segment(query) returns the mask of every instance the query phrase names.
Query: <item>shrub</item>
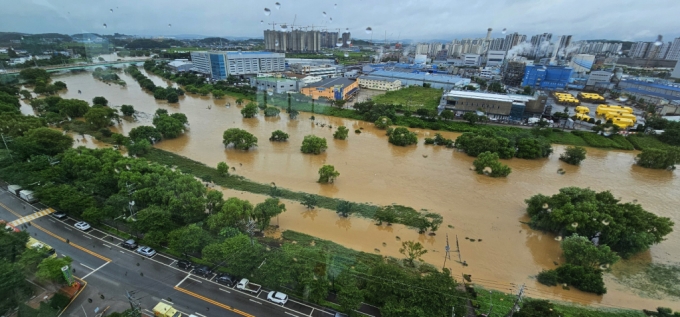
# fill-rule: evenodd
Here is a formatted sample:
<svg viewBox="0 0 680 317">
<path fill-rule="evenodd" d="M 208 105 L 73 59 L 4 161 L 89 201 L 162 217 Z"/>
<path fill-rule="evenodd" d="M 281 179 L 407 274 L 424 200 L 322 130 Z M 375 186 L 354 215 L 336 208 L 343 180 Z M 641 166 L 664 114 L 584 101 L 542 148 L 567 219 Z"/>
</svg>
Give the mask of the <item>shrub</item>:
<svg viewBox="0 0 680 317">
<path fill-rule="evenodd" d="M 231 128 L 224 131 L 223 136 L 223 143 L 225 146 L 225 148 L 231 144 L 233 144 L 234 148 L 242 150 L 247 150 L 257 145 L 257 137 L 246 131 L 242 129 L 235 128 Z"/>
<path fill-rule="evenodd" d="M 374 124 L 375 124 L 376 128 L 381 129 L 386 129 L 393 124 L 392 120 L 390 118 L 383 116 L 377 119 Z"/>
<path fill-rule="evenodd" d="M 488 152 L 481 153 L 473 163 L 475 169 L 478 174 L 484 174 L 493 177 L 505 177 L 511 173 L 511 168 L 506 165 L 499 162 L 499 157 L 497 153 L 491 153 L 493 152 Z"/>
<path fill-rule="evenodd" d="M 313 154 L 319 154 L 327 149 L 326 139 L 312 135 L 308 135 L 304 137 L 301 148 L 302 153 Z"/>
<path fill-rule="evenodd" d="M 349 131 L 345 126 L 340 126 L 333 135 L 335 139 L 344 140 L 348 137 Z"/>
<path fill-rule="evenodd" d="M 538 282 L 545 285 L 552 286 L 556 286 L 558 283 L 558 275 L 556 271 L 554 270 L 543 270 L 538 274 L 537 278 Z"/>
<path fill-rule="evenodd" d="M 637 164 L 643 167 L 655 169 L 675 169 L 675 165 L 680 161 L 680 148 L 676 147 L 669 147 L 664 149 L 654 148 L 647 148 L 642 150 L 642 152 L 637 155 L 636 160 Z"/>
<path fill-rule="evenodd" d="M 277 131 L 274 131 L 269 139 L 271 141 L 275 141 L 279 142 L 286 141 L 289 137 L 290 136 L 286 133 L 280 130 L 275 130 Z"/>
<path fill-rule="evenodd" d="M 272 117 L 279 116 L 280 112 L 280 109 L 275 107 L 266 107 L 264 110 L 264 115 L 267 117 Z"/>
<path fill-rule="evenodd" d="M 395 129 L 388 129 L 389 142 L 395 145 L 400 146 L 406 146 L 414 144 L 418 142 L 416 134 L 403 127 L 398 127 Z"/>
<path fill-rule="evenodd" d="M 560 160 L 572 165 L 580 165 L 580 162 L 586 158 L 586 152 L 585 148 L 577 146 L 570 146 L 566 148 L 564 153 L 560 155 Z"/>
</svg>

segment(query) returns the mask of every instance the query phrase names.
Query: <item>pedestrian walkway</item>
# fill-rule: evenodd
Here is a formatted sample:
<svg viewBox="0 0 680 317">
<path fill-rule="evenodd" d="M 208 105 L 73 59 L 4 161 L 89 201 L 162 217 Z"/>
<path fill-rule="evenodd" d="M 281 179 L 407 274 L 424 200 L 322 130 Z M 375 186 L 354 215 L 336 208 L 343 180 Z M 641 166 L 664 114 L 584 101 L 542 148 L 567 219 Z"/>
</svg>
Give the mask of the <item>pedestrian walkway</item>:
<svg viewBox="0 0 680 317">
<path fill-rule="evenodd" d="M 48 208 L 43 210 L 39 211 L 27 216 L 25 216 L 11 222 L 9 223 L 12 225 L 16 227 L 25 223 L 41 217 L 55 212 L 55 210 L 51 208 Z"/>
</svg>

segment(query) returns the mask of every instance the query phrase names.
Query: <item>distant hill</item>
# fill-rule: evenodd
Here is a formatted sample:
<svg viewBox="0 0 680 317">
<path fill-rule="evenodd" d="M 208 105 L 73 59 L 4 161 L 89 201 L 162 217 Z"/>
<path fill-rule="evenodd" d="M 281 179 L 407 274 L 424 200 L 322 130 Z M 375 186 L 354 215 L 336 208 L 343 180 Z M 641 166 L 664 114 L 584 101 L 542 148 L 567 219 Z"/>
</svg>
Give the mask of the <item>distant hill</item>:
<svg viewBox="0 0 680 317">
<path fill-rule="evenodd" d="M 165 48 L 169 48 L 173 46 L 184 46 L 183 42 L 172 39 L 159 40 L 145 39 L 136 39 L 124 46 L 129 49 L 144 49 Z"/>
</svg>

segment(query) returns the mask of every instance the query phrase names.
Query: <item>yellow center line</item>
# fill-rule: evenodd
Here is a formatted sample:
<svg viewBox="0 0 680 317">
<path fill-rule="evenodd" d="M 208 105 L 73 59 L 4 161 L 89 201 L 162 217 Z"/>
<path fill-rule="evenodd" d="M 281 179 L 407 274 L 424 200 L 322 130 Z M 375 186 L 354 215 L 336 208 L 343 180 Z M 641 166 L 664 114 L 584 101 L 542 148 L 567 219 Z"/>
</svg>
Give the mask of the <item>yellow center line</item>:
<svg viewBox="0 0 680 317">
<path fill-rule="evenodd" d="M 111 262 L 112 260 L 108 258 L 98 254 L 83 247 L 69 241 L 69 245 L 70 245 L 80 250 L 107 262 Z M 63 242 L 66 242 L 66 239 L 59 236 L 47 230 L 36 224 L 31 223 L 32 226 Z M 0 207 L 1 206 L 10 212 L 18 217 L 22 217 L 21 215 L 15 212 L 4 204 L 0 203 Z"/>
<path fill-rule="evenodd" d="M 182 288 L 175 286 L 174 288 L 179 291 L 191 296 L 202 300 L 217 306 L 233 312 L 247 317 L 255 317 L 255 316 L 244 312 L 213 300 L 197 294 Z"/>
</svg>

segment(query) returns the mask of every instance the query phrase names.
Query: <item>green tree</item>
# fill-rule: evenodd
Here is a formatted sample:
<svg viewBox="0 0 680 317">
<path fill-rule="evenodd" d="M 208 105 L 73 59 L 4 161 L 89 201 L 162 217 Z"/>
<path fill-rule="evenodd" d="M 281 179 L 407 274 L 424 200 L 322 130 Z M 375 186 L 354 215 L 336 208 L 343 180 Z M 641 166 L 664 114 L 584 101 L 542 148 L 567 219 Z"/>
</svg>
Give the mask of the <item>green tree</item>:
<svg viewBox="0 0 680 317">
<path fill-rule="evenodd" d="M 279 116 L 280 112 L 280 109 L 276 107 L 268 107 L 264 109 L 264 113 L 265 117 L 272 117 Z"/>
<path fill-rule="evenodd" d="M 374 124 L 375 124 L 376 128 L 381 129 L 386 129 L 390 127 L 393 123 L 391 119 L 387 117 L 383 116 L 381 116 L 376 120 Z"/>
<path fill-rule="evenodd" d="M 209 233 L 196 224 L 190 224 L 188 226 L 171 231 L 168 236 L 169 243 L 169 247 L 174 250 L 183 254 L 196 254 L 202 251 L 206 246 L 212 242 L 212 238 Z"/>
<path fill-rule="evenodd" d="M 206 223 L 210 231 L 214 233 L 218 233 L 223 229 L 227 227 L 236 227 L 242 225 L 242 223 L 252 218 L 254 206 L 248 201 L 239 199 L 235 197 L 231 197 L 224 202 L 219 212 L 211 214 L 207 219 Z"/>
<path fill-rule="evenodd" d="M 256 104 L 251 102 L 250 102 L 241 110 L 241 114 L 242 114 L 244 118 L 252 118 L 256 116 L 258 112 L 258 108 Z"/>
<path fill-rule="evenodd" d="M 256 221 L 260 230 L 263 231 L 269 226 L 271 218 L 272 218 L 280 214 L 286 210 L 285 204 L 281 203 L 278 198 L 267 198 L 265 201 L 256 205 L 253 211 L 253 214 Z"/>
<path fill-rule="evenodd" d="M 153 90 L 153 95 L 155 99 L 164 100 L 162 99 L 167 99 L 168 92 L 165 88 L 156 86 Z"/>
<path fill-rule="evenodd" d="M 128 152 L 131 155 L 140 156 L 149 153 L 152 147 L 151 143 L 148 140 L 144 139 L 140 139 L 142 140 L 133 141 L 135 142 L 131 143 L 127 146 Z"/>
<path fill-rule="evenodd" d="M 227 94 L 223 91 L 218 89 L 216 89 L 212 91 L 212 94 L 215 99 L 221 99 Z"/>
<path fill-rule="evenodd" d="M 209 190 L 206 194 L 206 208 L 209 214 L 213 214 L 215 212 L 220 212 L 225 202 L 223 198 L 223 193 L 218 190 Z"/>
<path fill-rule="evenodd" d="M 394 129 L 388 129 L 389 142 L 395 145 L 400 146 L 406 146 L 414 144 L 418 142 L 416 133 L 410 131 L 406 128 L 402 127 L 398 127 Z"/>
<path fill-rule="evenodd" d="M 301 203 L 308 209 L 314 209 L 317 204 L 317 198 L 315 195 L 309 194 L 305 194 L 302 199 Z"/>
<path fill-rule="evenodd" d="M 353 212 L 355 207 L 353 203 L 346 201 L 342 200 L 341 199 L 336 206 L 336 213 L 343 217 L 347 217 Z"/>
<path fill-rule="evenodd" d="M 269 139 L 271 141 L 276 141 L 280 142 L 287 141 L 287 140 L 289 137 L 290 136 L 286 133 L 280 130 L 275 130 L 277 131 L 274 131 Z"/>
<path fill-rule="evenodd" d="M 219 162 L 217 165 L 217 170 L 219 174 L 223 176 L 227 176 L 229 173 L 229 166 L 224 162 Z"/>
<path fill-rule="evenodd" d="M 492 177 L 505 177 L 511 173 L 511 168 L 506 165 L 499 162 L 499 157 L 497 153 L 493 153 L 489 151 L 482 153 L 474 160 L 473 164 L 477 173 L 480 174 L 484 174 L 488 175 Z"/>
<path fill-rule="evenodd" d="M 121 108 L 121 112 L 122 112 L 124 116 L 130 116 L 134 115 L 135 111 L 134 107 L 131 105 L 122 105 Z"/>
<path fill-rule="evenodd" d="M 364 298 L 362 291 L 358 287 L 356 279 L 346 271 L 343 271 L 335 280 L 336 285 L 338 285 L 339 289 L 337 293 L 337 299 L 338 303 L 344 312 L 351 315 L 353 311 L 359 308 Z"/>
<path fill-rule="evenodd" d="M 32 292 L 31 286 L 28 282 L 25 275 L 22 271 L 21 265 L 4 260 L 0 260 L 0 282 L 0 292 L 3 296 L 0 300 L 0 310 L 3 314 L 15 308 L 26 300 Z"/>
<path fill-rule="evenodd" d="M 36 271 L 36 275 L 40 280 L 64 284 L 66 281 L 63 275 L 61 268 L 65 266 L 70 266 L 73 260 L 69 256 L 58 258 L 53 258 L 49 257 L 44 259 L 38 266 L 38 270 Z"/>
<path fill-rule="evenodd" d="M 527 212 L 531 219 L 530 224 L 534 228 L 560 234 L 570 235 L 574 233 L 586 237 L 592 237 L 601 232 L 599 244 L 608 246 L 624 258 L 647 249 L 652 245 L 663 241 L 665 236 L 672 232 L 673 223 L 669 218 L 659 217 L 643 209 L 640 205 L 632 203 L 621 203 L 608 191 L 598 193 L 588 188 L 568 187 L 560 189 L 559 193 L 550 197 L 538 194 L 525 201 L 528 205 Z"/>
<path fill-rule="evenodd" d="M 680 161 L 680 148 L 674 147 L 670 147 L 666 148 L 646 148 L 642 150 L 642 152 L 637 155 L 636 160 L 637 164 L 643 167 L 655 169 L 675 169 L 675 165 Z"/>
<path fill-rule="evenodd" d="M 570 146 L 566 148 L 564 153 L 560 155 L 560 160 L 572 165 L 579 165 L 586 157 L 586 152 L 585 148 L 577 146 Z"/>
<path fill-rule="evenodd" d="M 416 259 L 422 262 L 422 256 L 428 252 L 423 246 L 423 245 L 418 242 L 410 241 L 403 241 L 402 246 L 398 251 L 406 257 L 408 262 L 413 266 Z"/>
<path fill-rule="evenodd" d="M 105 97 L 99 96 L 93 98 L 92 103 L 94 105 L 108 106 L 108 101 Z"/>
<path fill-rule="evenodd" d="M 0 259 L 8 261 L 12 263 L 16 262 L 21 255 L 26 249 L 26 243 L 28 242 L 29 234 L 25 231 L 18 232 L 16 233 L 4 230 L 4 226 L 0 233 Z"/>
<path fill-rule="evenodd" d="M 326 139 L 312 135 L 308 135 L 304 137 L 301 148 L 301 152 L 308 154 L 319 154 L 327 149 Z"/>
<path fill-rule="evenodd" d="M 463 119 L 467 121 L 468 121 L 469 124 L 474 124 L 478 122 L 479 121 L 479 117 L 476 113 L 472 112 L 467 112 L 463 114 Z"/>
<path fill-rule="evenodd" d="M 170 103 L 176 103 L 179 101 L 179 97 L 177 93 L 175 92 L 170 92 L 166 94 L 165 99 Z"/>
<path fill-rule="evenodd" d="M 562 241 L 561 245 L 566 262 L 573 265 L 597 268 L 601 265 L 612 265 L 620 259 L 607 245 L 595 246 L 588 238 L 573 234 Z"/>
<path fill-rule="evenodd" d="M 235 128 L 231 128 L 224 131 L 223 136 L 223 143 L 225 146 L 225 148 L 231 144 L 233 144 L 234 148 L 241 150 L 247 150 L 252 147 L 257 146 L 257 137 L 242 129 Z"/>
<path fill-rule="evenodd" d="M 140 126 L 130 130 L 129 135 L 130 139 L 136 142 L 141 140 L 145 140 L 155 142 L 161 141 L 162 137 L 161 133 L 155 128 L 151 126 Z"/>
<path fill-rule="evenodd" d="M 349 131 L 345 126 L 340 126 L 333 135 L 334 139 L 344 140 L 348 137 Z"/>
<path fill-rule="evenodd" d="M 62 114 L 66 115 L 72 118 L 81 117 L 88 112 L 90 108 L 88 102 L 76 99 L 63 99 L 58 102 L 57 106 Z"/>
<path fill-rule="evenodd" d="M 498 154 L 500 158 L 507 159 L 512 158 L 515 154 L 515 148 L 511 143 L 509 139 L 504 137 L 498 136 L 489 131 L 483 131 L 479 133 L 475 133 L 467 132 L 458 137 L 455 142 L 455 147 L 465 151 L 467 155 L 475 157 L 480 155 L 481 153 L 489 151 Z"/>
<path fill-rule="evenodd" d="M 446 120 L 453 120 L 455 117 L 455 115 L 453 111 L 449 110 L 445 110 L 441 112 L 441 117 Z"/>
<path fill-rule="evenodd" d="M 532 159 L 543 158 L 549 156 L 552 152 L 552 148 L 549 142 L 542 139 L 534 138 L 521 138 L 517 143 L 517 150 L 515 154 L 516 157 L 524 159 Z"/>
<path fill-rule="evenodd" d="M 20 71 L 19 76 L 22 79 L 26 80 L 27 83 L 31 85 L 35 85 L 37 81 L 49 82 L 50 77 L 49 73 L 45 70 L 40 68 L 28 68 Z"/>
<path fill-rule="evenodd" d="M 25 159 L 35 155 L 42 155 L 55 156 L 69 149 L 73 146 L 73 140 L 70 136 L 66 135 L 59 131 L 48 128 L 37 128 L 28 131 L 22 136 L 15 139 L 11 146 L 14 152 L 15 152 L 21 157 Z"/>
<path fill-rule="evenodd" d="M 333 165 L 325 165 L 320 168 L 318 172 L 319 174 L 319 178 L 318 182 L 321 183 L 333 183 L 335 178 L 337 178 L 340 174 L 340 173 L 336 171 Z"/>
<path fill-rule="evenodd" d="M 237 98 L 235 101 L 235 102 L 237 106 L 241 106 L 244 102 L 244 99 L 242 98 Z"/>
<path fill-rule="evenodd" d="M 251 275 L 253 271 L 263 262 L 265 254 L 265 248 L 258 242 L 251 243 L 249 237 L 243 234 L 239 234 L 233 237 L 225 239 L 223 242 L 210 244 L 203 249 L 203 256 L 206 261 L 215 264 L 223 263 L 223 266 L 226 271 L 236 276 L 246 277 Z"/>
<path fill-rule="evenodd" d="M 133 225 L 137 231 L 144 233 L 155 231 L 156 232 L 163 232 L 167 233 L 177 227 L 175 223 L 172 219 L 172 215 L 170 211 L 160 206 L 152 205 L 137 212 L 136 217 L 137 221 Z"/>
<path fill-rule="evenodd" d="M 492 82 L 487 86 L 487 90 L 491 92 L 501 93 L 505 93 L 506 91 L 507 90 L 503 89 L 502 84 L 499 82 Z"/>
<path fill-rule="evenodd" d="M 116 110 L 106 107 L 99 106 L 90 108 L 88 112 L 84 116 L 85 120 L 93 127 L 96 129 L 99 129 L 107 127 L 111 125 L 111 121 L 116 117 Z"/>
<path fill-rule="evenodd" d="M 153 118 L 153 123 L 159 133 L 165 138 L 175 138 L 182 134 L 185 127 L 181 120 L 177 116 L 167 115 L 160 115 Z M 186 116 L 184 116 L 184 120 L 186 120 Z"/>
</svg>

